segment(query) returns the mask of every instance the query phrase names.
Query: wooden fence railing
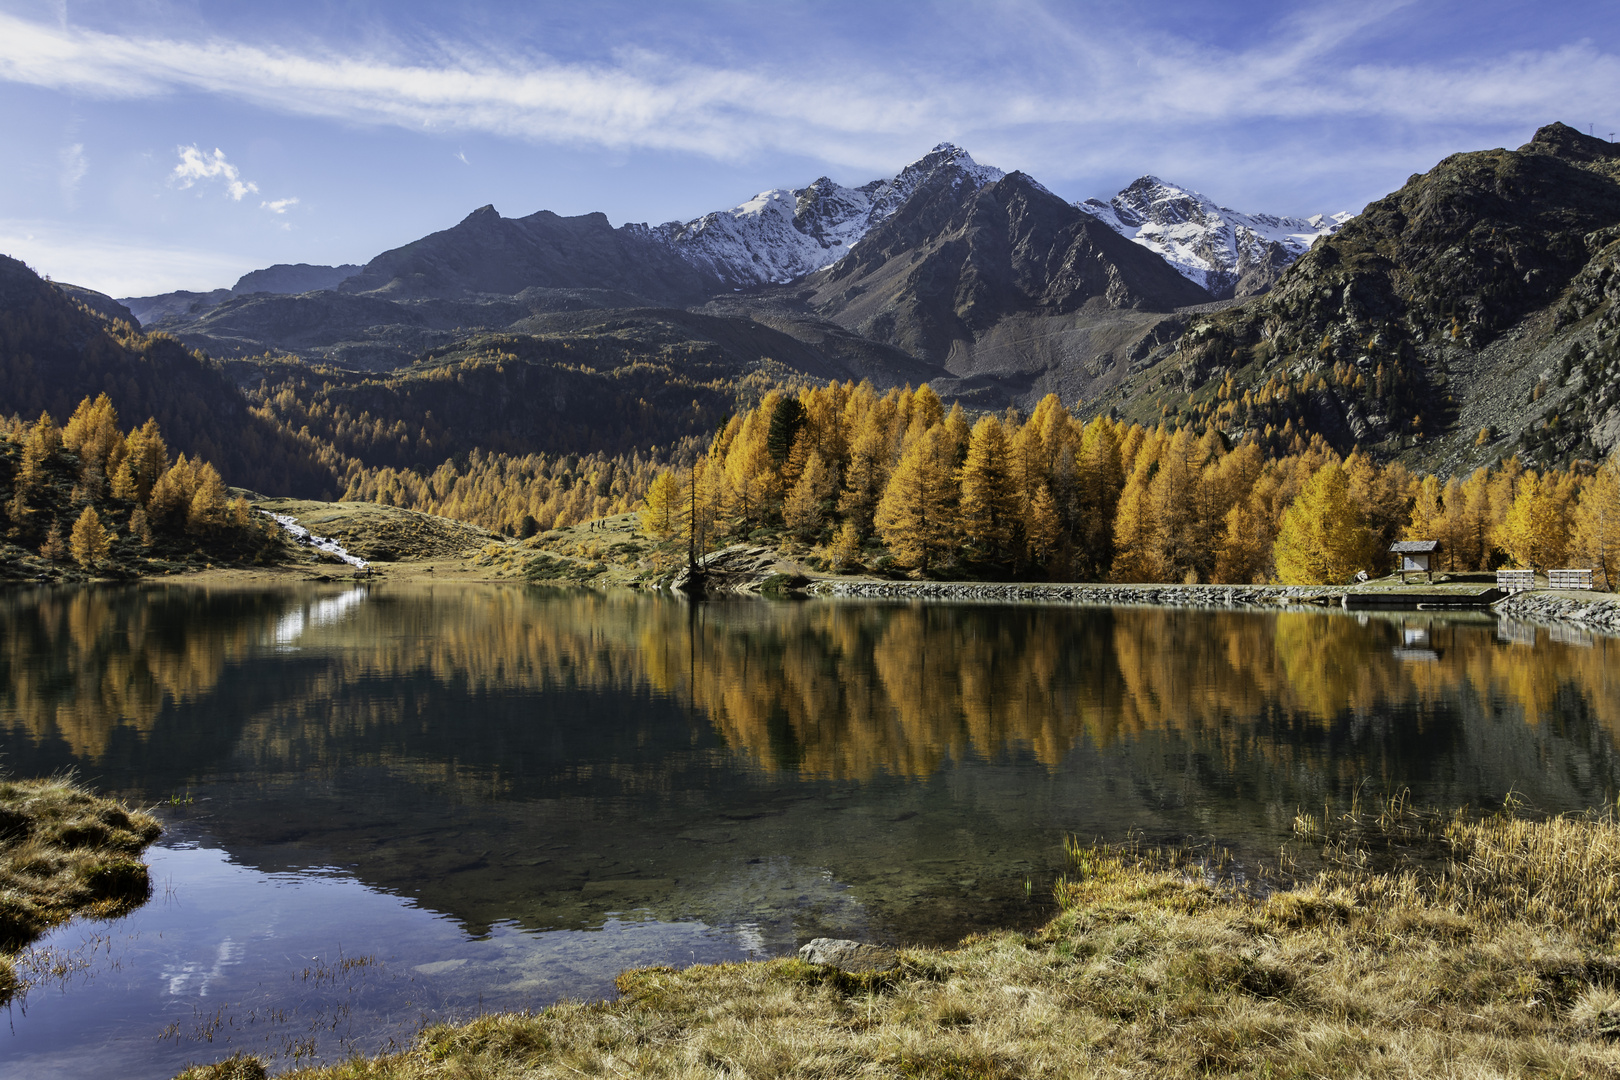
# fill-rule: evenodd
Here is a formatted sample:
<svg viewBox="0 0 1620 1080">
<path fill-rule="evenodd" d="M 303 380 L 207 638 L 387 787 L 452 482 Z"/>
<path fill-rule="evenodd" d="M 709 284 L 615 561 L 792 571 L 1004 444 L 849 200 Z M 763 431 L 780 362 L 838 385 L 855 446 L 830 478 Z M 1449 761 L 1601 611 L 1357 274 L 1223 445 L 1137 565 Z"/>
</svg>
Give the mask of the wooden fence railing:
<svg viewBox="0 0 1620 1080">
<path fill-rule="evenodd" d="M 1548 571 L 1549 588 L 1554 589 L 1579 590 L 1589 590 L 1593 588 L 1592 569 L 1555 569 Z"/>
<path fill-rule="evenodd" d="M 1510 592 L 1523 591 L 1535 588 L 1535 577 L 1534 570 L 1500 569 L 1496 571 L 1497 588 Z"/>
</svg>

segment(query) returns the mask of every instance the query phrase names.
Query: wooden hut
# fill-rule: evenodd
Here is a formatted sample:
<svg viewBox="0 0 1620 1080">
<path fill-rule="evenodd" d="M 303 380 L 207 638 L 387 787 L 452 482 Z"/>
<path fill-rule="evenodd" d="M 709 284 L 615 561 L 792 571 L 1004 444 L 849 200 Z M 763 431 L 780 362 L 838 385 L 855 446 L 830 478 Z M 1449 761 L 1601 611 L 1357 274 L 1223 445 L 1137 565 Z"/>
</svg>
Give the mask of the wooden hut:
<svg viewBox="0 0 1620 1080">
<path fill-rule="evenodd" d="M 1405 540 L 1393 543 L 1388 550 L 1399 559 L 1397 568 L 1401 575 L 1401 581 L 1405 585 L 1408 573 L 1423 573 L 1429 582 L 1433 582 L 1433 565 L 1439 546 L 1439 540 Z"/>
</svg>

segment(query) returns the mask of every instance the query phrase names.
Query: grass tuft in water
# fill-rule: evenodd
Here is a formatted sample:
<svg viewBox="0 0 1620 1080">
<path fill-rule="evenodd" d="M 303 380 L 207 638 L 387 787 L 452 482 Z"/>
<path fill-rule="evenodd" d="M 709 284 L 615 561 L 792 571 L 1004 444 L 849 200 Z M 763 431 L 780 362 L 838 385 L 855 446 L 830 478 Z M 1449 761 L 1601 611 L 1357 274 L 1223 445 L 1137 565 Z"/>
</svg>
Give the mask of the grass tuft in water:
<svg viewBox="0 0 1620 1080">
<path fill-rule="evenodd" d="M 8 1000 L 21 987 L 11 957 L 51 927 L 79 913 L 102 919 L 122 914 L 144 902 L 152 891 L 147 870 L 139 855 L 163 830 L 152 816 L 94 795 L 65 776 L 42 780 L 0 779 L 0 1003 Z"/>
</svg>

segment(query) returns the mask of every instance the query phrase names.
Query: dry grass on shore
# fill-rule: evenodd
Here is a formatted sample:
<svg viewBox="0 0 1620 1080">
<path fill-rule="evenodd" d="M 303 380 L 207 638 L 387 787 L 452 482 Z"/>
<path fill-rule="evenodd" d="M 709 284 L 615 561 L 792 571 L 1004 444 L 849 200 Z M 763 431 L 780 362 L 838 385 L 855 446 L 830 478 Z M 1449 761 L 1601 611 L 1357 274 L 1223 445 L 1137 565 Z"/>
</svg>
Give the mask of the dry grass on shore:
<svg viewBox="0 0 1620 1080">
<path fill-rule="evenodd" d="M 464 1025 L 431 1027 L 407 1053 L 288 1073 L 303 1080 L 348 1078 L 695 1077 L 1348 1077 L 1620 1076 L 1620 825 L 1612 814 L 1532 821 L 1508 815 L 1481 820 L 1415 814 L 1396 801 L 1372 816 L 1345 814 L 1329 828 L 1306 816 L 1297 823 L 1302 839 L 1325 845 L 1329 868 L 1307 884 L 1260 899 L 1216 880 L 1209 865 L 1172 852 L 1076 845 L 1073 876 L 1059 887 L 1061 914 L 1035 935 L 1004 933 L 969 940 L 953 951 L 909 951 L 895 973 L 857 978 L 793 960 L 629 972 L 620 978 L 621 1000 L 481 1018 Z M 256 1076 L 257 1062 L 239 1059 L 186 1074 L 193 1079 Z"/>
<path fill-rule="evenodd" d="M 163 831 L 155 817 L 93 794 L 65 777 L 40 780 L 0 779 L 0 1004 L 9 999 L 17 988 L 17 976 L 8 957 L 53 926 L 73 916 L 114 917 L 139 905 L 151 894 L 148 872 L 139 855 Z"/>
</svg>

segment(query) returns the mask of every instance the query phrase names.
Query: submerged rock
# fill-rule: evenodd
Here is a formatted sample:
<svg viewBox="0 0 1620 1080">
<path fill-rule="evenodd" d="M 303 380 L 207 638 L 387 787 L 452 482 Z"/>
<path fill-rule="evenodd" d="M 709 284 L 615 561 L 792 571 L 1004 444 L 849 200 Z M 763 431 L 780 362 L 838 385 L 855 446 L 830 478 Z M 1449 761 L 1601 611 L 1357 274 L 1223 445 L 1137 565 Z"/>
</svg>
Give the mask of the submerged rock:
<svg viewBox="0 0 1620 1080">
<path fill-rule="evenodd" d="M 846 972 L 860 974 L 888 971 L 898 967 L 898 955 L 893 949 L 844 939 L 818 938 L 810 941 L 799 950 L 799 957 L 808 962 L 836 967 Z"/>
</svg>

